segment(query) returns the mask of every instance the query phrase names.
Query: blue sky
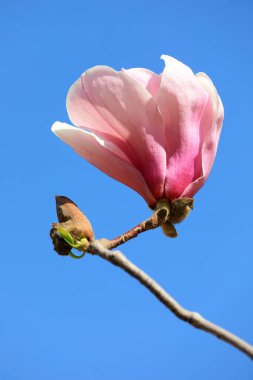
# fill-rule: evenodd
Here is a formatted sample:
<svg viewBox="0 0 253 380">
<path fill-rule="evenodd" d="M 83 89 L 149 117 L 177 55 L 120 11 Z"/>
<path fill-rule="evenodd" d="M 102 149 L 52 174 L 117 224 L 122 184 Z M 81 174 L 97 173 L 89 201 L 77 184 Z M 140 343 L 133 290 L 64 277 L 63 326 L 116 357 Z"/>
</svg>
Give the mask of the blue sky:
<svg viewBox="0 0 253 380">
<path fill-rule="evenodd" d="M 49 235 L 50 223 L 56 221 L 54 194 L 61 194 L 72 198 L 91 220 L 97 237 L 114 237 L 150 215 L 145 202 L 133 191 L 108 177 L 83 160 L 51 133 L 50 128 L 55 119 L 68 122 L 65 106 L 67 90 L 83 71 L 97 64 L 105 64 L 115 68 L 146 67 L 157 72 L 162 70 L 161 54 L 171 55 L 189 65 L 195 72 L 204 71 L 212 78 L 218 89 L 225 107 L 225 120 L 215 165 L 208 181 L 195 198 L 195 210 L 179 228 L 179 237 L 174 240 L 166 239 L 159 229 L 149 232 L 122 246 L 122 251 L 157 280 L 184 306 L 229 329 L 253 343 L 253 285 L 252 218 L 253 208 L 251 196 L 253 151 L 252 147 L 253 27 L 252 21 L 253 7 L 251 0 L 235 1 L 132 1 L 27 1 L 3 0 L 0 6 L 1 96 L 1 197 L 2 243 L 0 273 L 0 376 L 2 380 L 59 379 L 91 380 L 138 379 L 214 379 L 253 379 L 252 362 L 244 355 L 222 342 L 179 321 L 134 280 L 118 269 L 96 257 L 89 256 L 80 261 L 59 257 L 53 250 Z"/>
</svg>

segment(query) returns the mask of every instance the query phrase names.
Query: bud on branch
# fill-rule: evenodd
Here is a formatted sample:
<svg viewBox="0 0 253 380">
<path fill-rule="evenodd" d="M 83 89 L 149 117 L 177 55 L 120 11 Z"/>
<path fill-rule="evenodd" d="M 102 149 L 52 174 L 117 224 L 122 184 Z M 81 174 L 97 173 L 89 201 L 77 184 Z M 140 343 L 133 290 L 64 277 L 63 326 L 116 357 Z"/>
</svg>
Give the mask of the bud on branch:
<svg viewBox="0 0 253 380">
<path fill-rule="evenodd" d="M 61 255 L 68 255 L 75 258 L 80 258 L 80 256 L 76 256 L 71 253 L 71 247 L 83 252 L 89 251 L 89 245 L 94 239 L 94 235 L 91 224 L 87 218 L 80 210 L 75 203 L 68 198 L 63 196 L 56 196 L 56 206 L 59 223 L 53 223 L 50 233 L 56 252 Z M 162 229 L 166 236 L 171 237 L 177 237 L 177 232 L 173 223 L 179 223 L 186 218 L 193 207 L 193 198 L 184 198 L 171 201 L 164 199 L 158 200 L 155 210 L 150 218 L 140 223 L 132 229 L 117 237 L 111 240 L 101 238 L 100 242 L 105 248 L 112 249 L 137 236 L 142 232 L 162 226 Z"/>
<path fill-rule="evenodd" d="M 53 228 L 51 229 L 50 233 L 54 246 L 56 252 L 60 255 L 69 255 L 75 258 L 80 258 L 80 256 L 76 256 L 71 253 L 71 248 L 75 248 L 81 251 L 85 252 L 88 247 L 90 242 L 94 240 L 94 235 L 91 224 L 84 214 L 80 211 L 76 204 L 68 198 L 64 196 L 56 196 L 56 206 L 59 223 L 52 223 Z"/>
</svg>

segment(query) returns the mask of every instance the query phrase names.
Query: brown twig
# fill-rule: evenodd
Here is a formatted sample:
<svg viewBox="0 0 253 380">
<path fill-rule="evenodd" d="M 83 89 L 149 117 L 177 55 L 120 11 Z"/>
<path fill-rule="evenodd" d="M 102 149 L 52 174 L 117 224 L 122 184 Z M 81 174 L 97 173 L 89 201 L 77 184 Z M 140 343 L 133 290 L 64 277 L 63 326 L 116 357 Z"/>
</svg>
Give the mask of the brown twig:
<svg viewBox="0 0 253 380">
<path fill-rule="evenodd" d="M 83 257 L 84 253 L 80 256 L 76 256 L 71 253 L 71 247 L 77 248 L 81 251 L 97 255 L 102 258 L 121 268 L 130 275 L 136 279 L 149 290 L 159 300 L 180 319 L 201 330 L 208 332 L 233 346 L 253 359 L 253 347 L 249 344 L 235 335 L 205 319 L 198 313 L 190 311 L 184 308 L 174 299 L 154 280 L 129 260 L 119 251 L 109 250 L 135 237 L 140 233 L 157 227 L 161 225 L 166 235 L 171 237 L 175 236 L 174 223 L 179 223 L 186 217 L 193 206 L 193 200 L 189 198 L 178 199 L 172 202 L 165 200 L 158 201 L 156 209 L 151 217 L 125 233 L 112 240 L 103 239 L 94 241 L 92 228 L 88 220 L 74 203 L 69 198 L 63 197 L 57 197 L 56 200 L 59 223 L 54 223 L 50 233 L 56 251 L 61 255 L 70 255 L 75 258 Z"/>
<path fill-rule="evenodd" d="M 169 217 L 170 213 L 170 209 L 164 205 L 164 206 L 157 209 L 150 218 L 140 223 L 139 224 L 128 231 L 115 238 L 111 240 L 103 239 L 102 244 L 108 249 L 112 249 L 136 237 L 141 233 L 158 227 L 167 221 Z"/>
<path fill-rule="evenodd" d="M 121 268 L 130 275 L 139 281 L 144 286 L 173 313 L 180 319 L 190 324 L 196 328 L 207 332 L 217 337 L 233 346 L 247 355 L 253 360 L 253 346 L 252 346 L 232 333 L 205 319 L 199 313 L 190 311 L 184 308 L 172 297 L 153 279 L 129 260 L 119 251 L 111 251 L 103 247 L 98 241 L 93 241 L 89 247 L 89 252 L 98 256 Z"/>
<path fill-rule="evenodd" d="M 179 223 L 185 219 L 193 207 L 193 198 L 182 198 L 170 202 L 166 199 L 162 199 L 157 202 L 156 209 L 151 217 L 144 221 L 140 223 L 136 226 L 128 231 L 111 240 L 105 239 L 101 239 L 102 245 L 108 249 L 113 249 L 131 239 L 135 238 L 141 233 L 161 226 L 163 231 L 166 236 L 173 238 L 177 236 L 177 232 L 174 224 Z"/>
</svg>

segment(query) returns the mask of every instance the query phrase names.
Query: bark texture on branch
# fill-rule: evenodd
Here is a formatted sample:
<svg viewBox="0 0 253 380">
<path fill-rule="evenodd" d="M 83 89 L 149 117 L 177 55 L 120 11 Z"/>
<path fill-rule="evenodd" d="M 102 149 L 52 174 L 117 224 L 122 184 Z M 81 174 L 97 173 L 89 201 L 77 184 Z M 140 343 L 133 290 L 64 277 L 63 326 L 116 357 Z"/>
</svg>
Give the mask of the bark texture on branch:
<svg viewBox="0 0 253 380">
<path fill-rule="evenodd" d="M 183 307 L 172 297 L 153 279 L 129 260 L 119 251 L 111 251 L 103 247 L 100 243 L 96 241 L 90 244 L 89 251 L 93 254 L 95 254 L 104 259 L 119 267 L 136 279 L 144 286 L 161 302 L 173 313 L 179 318 L 184 321 L 187 322 L 196 328 L 207 332 L 217 337 L 233 346 L 247 355 L 253 360 L 253 346 L 252 346 L 234 334 L 203 318 L 199 313 L 190 311 Z"/>
<path fill-rule="evenodd" d="M 165 199 L 158 200 L 156 209 L 151 216 L 145 221 L 114 239 L 110 240 L 106 239 L 94 240 L 92 228 L 87 218 L 69 198 L 60 196 L 56 198 L 57 210 L 59 219 L 59 223 L 54 223 L 50 233 L 55 249 L 60 255 L 68 255 L 79 260 L 87 252 L 100 257 L 121 268 L 130 275 L 136 279 L 144 286 L 175 315 L 182 320 L 201 330 L 205 331 L 217 337 L 233 346 L 253 359 L 253 346 L 252 346 L 232 333 L 205 319 L 199 313 L 190 311 L 184 308 L 172 297 L 153 279 L 129 260 L 120 251 L 110 251 L 114 248 L 137 236 L 140 233 L 161 226 L 165 234 L 170 237 L 175 237 L 177 234 L 174 224 L 179 223 L 186 218 L 193 206 L 193 199 L 189 198 L 183 198 L 170 202 Z M 76 256 L 71 252 L 71 248 L 75 248 L 82 252 L 82 256 Z"/>
</svg>

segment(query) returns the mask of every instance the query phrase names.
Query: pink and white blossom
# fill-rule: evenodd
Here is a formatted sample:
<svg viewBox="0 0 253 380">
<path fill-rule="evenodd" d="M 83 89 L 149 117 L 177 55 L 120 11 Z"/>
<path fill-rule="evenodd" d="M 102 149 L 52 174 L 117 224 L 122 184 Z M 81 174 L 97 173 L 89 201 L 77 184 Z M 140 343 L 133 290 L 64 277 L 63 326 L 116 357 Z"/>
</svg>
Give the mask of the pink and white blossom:
<svg viewBox="0 0 253 380">
<path fill-rule="evenodd" d="M 165 198 L 171 200 L 182 197 L 192 197 L 203 185 L 210 173 L 215 157 L 224 115 L 222 102 L 210 78 L 204 73 L 194 74 L 189 67 L 171 57 L 162 55 L 166 67 L 160 75 L 144 68 L 124 69 L 118 72 L 108 66 L 96 66 L 86 71 L 71 87 L 67 96 L 67 109 L 69 117 L 74 126 L 56 121 L 51 130 L 62 140 L 69 145 L 81 156 L 105 173 L 138 192 L 150 206 L 155 206 L 158 199 Z"/>
</svg>

